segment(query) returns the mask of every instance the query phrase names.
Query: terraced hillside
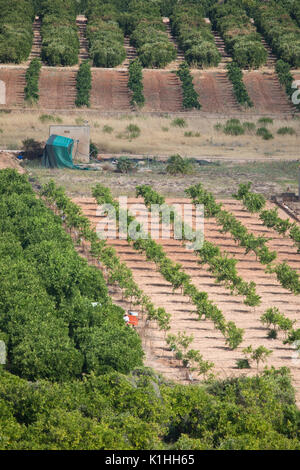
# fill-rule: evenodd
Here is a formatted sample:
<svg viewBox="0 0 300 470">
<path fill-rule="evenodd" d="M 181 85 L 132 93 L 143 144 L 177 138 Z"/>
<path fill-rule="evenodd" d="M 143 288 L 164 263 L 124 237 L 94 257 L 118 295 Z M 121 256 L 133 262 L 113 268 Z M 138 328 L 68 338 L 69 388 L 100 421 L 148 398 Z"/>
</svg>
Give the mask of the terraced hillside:
<svg viewBox="0 0 300 470">
<path fill-rule="evenodd" d="M 291 319 L 296 321 L 296 328 L 300 326 L 299 316 L 300 310 L 299 298 L 280 286 L 273 274 L 265 274 L 265 268 L 258 262 L 253 254 L 244 255 L 244 250 L 237 245 L 230 235 L 220 234 L 216 221 L 212 218 L 205 222 L 205 238 L 219 246 L 223 252 L 227 252 L 238 261 L 237 267 L 239 275 L 246 281 L 255 281 L 257 293 L 262 297 L 262 304 L 258 307 L 249 307 L 244 304 L 241 296 L 234 296 L 222 285 L 216 283 L 206 266 L 199 265 L 199 258 L 176 240 L 157 239 L 172 260 L 180 263 L 186 273 L 190 275 L 193 283 L 199 289 L 207 292 L 208 296 L 222 311 L 227 321 L 234 321 L 238 327 L 245 330 L 243 343 L 235 350 L 229 350 L 224 343 L 224 339 L 219 331 L 215 329 L 211 320 L 199 321 L 194 307 L 184 295 L 177 291 L 173 293 L 172 286 L 158 273 L 155 264 L 146 260 L 144 255 L 137 252 L 125 240 L 114 239 L 108 240 L 109 244 L 115 247 L 120 256 L 132 270 L 136 282 L 151 298 L 155 305 L 164 307 L 171 315 L 171 332 L 175 333 L 184 331 L 194 336 L 193 346 L 202 353 L 205 359 L 215 362 L 215 371 L 222 377 L 227 377 L 245 374 L 245 370 L 236 369 L 236 360 L 243 357 L 242 349 L 251 344 L 254 348 L 262 345 L 273 351 L 268 364 L 277 367 L 286 366 L 291 368 L 298 395 L 298 402 L 300 402 L 300 374 L 298 364 L 293 362 L 295 351 L 291 346 L 282 344 L 283 337 L 280 333 L 277 339 L 271 340 L 267 338 L 267 330 L 261 322 L 259 317 L 271 306 L 277 307 Z M 172 354 L 166 347 L 163 333 L 150 323 L 147 327 L 142 323 L 141 331 L 147 356 L 147 364 L 171 378 L 181 381 L 192 379 L 190 375 L 183 371 Z M 273 238 L 267 245 L 278 252 L 278 261 L 287 261 L 290 266 L 300 272 L 300 256 L 290 239 L 279 235 L 271 229 L 266 229 L 257 216 L 249 215 L 237 201 L 224 200 L 223 205 L 245 224 L 249 230 L 257 235 L 263 234 Z M 97 205 L 91 197 L 75 201 L 82 207 L 84 212 L 95 225 L 101 220 L 96 214 Z M 189 202 L 185 199 L 168 199 L 168 204 Z M 134 204 L 143 202 L 142 199 L 129 199 L 129 210 Z M 147 217 L 146 211 L 139 208 L 139 214 L 145 222 Z"/>
</svg>

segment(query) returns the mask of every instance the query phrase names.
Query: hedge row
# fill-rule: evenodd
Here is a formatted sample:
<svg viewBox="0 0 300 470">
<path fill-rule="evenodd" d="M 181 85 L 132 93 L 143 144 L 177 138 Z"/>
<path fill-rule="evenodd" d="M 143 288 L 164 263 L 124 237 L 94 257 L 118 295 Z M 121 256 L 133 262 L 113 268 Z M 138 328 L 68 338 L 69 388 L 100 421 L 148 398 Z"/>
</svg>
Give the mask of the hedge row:
<svg viewBox="0 0 300 470">
<path fill-rule="evenodd" d="M 25 78 L 26 80 L 26 85 L 24 90 L 25 96 L 25 100 L 30 103 L 37 103 L 39 99 L 39 80 L 40 72 L 42 64 L 39 58 L 34 58 L 31 62 L 26 72 Z"/>
<path fill-rule="evenodd" d="M 140 107 L 144 105 L 145 99 L 143 92 L 143 71 L 141 63 L 139 59 L 134 59 L 129 65 L 129 77 L 128 86 L 132 93 L 131 104 L 135 106 L 136 105 Z"/>
<path fill-rule="evenodd" d="M 34 19 L 34 8 L 31 0 L 0 0 L 0 62 L 5 63 L 11 62 L 14 63 L 20 63 L 27 60 L 31 51 L 33 38 L 32 23 Z"/>
<path fill-rule="evenodd" d="M 114 67 L 122 63 L 126 57 L 126 52 L 124 46 L 124 35 L 118 24 L 118 11 L 113 5 L 91 1 L 89 4 L 86 14 L 88 20 L 87 33 L 87 37 L 89 44 L 89 54 L 94 66 L 99 67 Z"/>
<path fill-rule="evenodd" d="M 242 68 L 257 68 L 267 62 L 267 52 L 261 41 L 261 37 L 245 12 L 243 8 L 239 6 L 239 2 L 234 1 L 223 5 L 218 4 L 211 8 L 210 15 L 214 28 L 220 32 L 225 42 L 227 51 L 233 56 L 233 60 Z"/>
<path fill-rule="evenodd" d="M 184 51 L 186 60 L 188 63 L 194 66 L 217 66 L 221 60 L 221 55 L 218 50 L 215 43 L 214 37 L 211 31 L 211 26 L 204 21 L 204 12 L 198 7 L 193 4 L 184 4 L 176 7 L 173 12 L 171 19 L 172 32 L 176 37 L 180 48 Z"/>
<path fill-rule="evenodd" d="M 92 86 L 92 82 L 91 67 L 89 61 L 84 61 L 80 66 L 77 74 L 76 83 L 77 94 L 75 104 L 78 107 L 87 106 L 85 107 L 90 107 L 90 95 Z"/>
<path fill-rule="evenodd" d="M 176 58 L 177 53 L 174 45 L 169 40 L 165 26 L 162 20 L 159 2 L 146 2 L 142 0 L 129 0 L 126 10 L 119 15 L 119 23 L 125 34 L 130 36 L 131 43 L 137 50 L 138 55 L 143 67 L 163 67 Z"/>
<path fill-rule="evenodd" d="M 159 68 L 164 67 L 177 57 L 177 52 L 173 43 L 171 43 L 166 32 L 165 27 L 161 19 L 152 21 L 145 19 L 143 19 L 136 28 L 131 36 L 131 44 L 137 49 L 137 53 L 143 66 L 151 68 L 155 67 Z"/>
<path fill-rule="evenodd" d="M 278 60 L 275 68 L 278 78 L 280 82 L 284 87 L 286 92 L 290 99 L 292 99 L 294 94 L 296 94 L 296 98 L 299 99 L 300 92 L 299 91 L 298 93 L 296 88 L 292 86 L 294 82 L 294 78 L 290 71 L 291 69 L 290 65 L 282 60 Z M 300 109 L 300 104 L 296 104 L 294 105 Z"/>
<path fill-rule="evenodd" d="M 250 98 L 247 90 L 245 85 L 243 81 L 243 73 L 239 66 L 234 62 L 227 64 L 228 78 L 232 82 L 234 94 L 237 100 L 241 105 L 249 107 L 253 107 L 253 104 Z"/>
<path fill-rule="evenodd" d="M 187 109 L 200 109 L 201 105 L 199 101 L 199 97 L 197 93 L 194 88 L 192 75 L 191 74 L 187 63 L 182 63 L 179 67 L 178 71 L 176 72 L 180 79 L 182 84 L 183 100 L 183 107 Z"/>
<path fill-rule="evenodd" d="M 42 60 L 50 66 L 71 66 L 78 63 L 79 48 L 80 48 L 78 32 L 76 24 L 76 4 L 75 0 L 44 0 L 40 8 L 42 23 L 41 31 L 42 41 Z"/>
<path fill-rule="evenodd" d="M 263 34 L 277 56 L 281 59 L 288 63 L 293 67 L 300 67 L 300 29 L 283 7 L 277 4 L 273 1 L 271 1 L 266 4 L 257 6 L 253 11 L 253 15 L 258 28 Z"/>
</svg>

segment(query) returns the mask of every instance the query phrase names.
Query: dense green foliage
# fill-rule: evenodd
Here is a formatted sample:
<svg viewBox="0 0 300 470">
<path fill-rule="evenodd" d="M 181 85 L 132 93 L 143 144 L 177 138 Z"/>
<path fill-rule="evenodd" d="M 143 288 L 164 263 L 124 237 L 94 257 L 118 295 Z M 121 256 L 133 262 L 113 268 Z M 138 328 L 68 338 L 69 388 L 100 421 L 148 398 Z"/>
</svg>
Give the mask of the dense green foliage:
<svg viewBox="0 0 300 470">
<path fill-rule="evenodd" d="M 50 66 L 71 66 L 78 63 L 79 45 L 79 38 L 76 23 L 76 4 L 75 0 L 42 0 L 40 9 L 40 13 L 42 20 L 41 34 L 42 38 L 42 60 Z"/>
<path fill-rule="evenodd" d="M 193 173 L 193 164 L 191 160 L 191 159 L 181 157 L 181 155 L 177 154 L 170 156 L 167 161 L 167 165 L 166 170 L 167 173 L 173 175 L 185 175 Z"/>
<path fill-rule="evenodd" d="M 124 12 L 119 15 L 119 23 L 125 34 L 130 36 L 131 44 L 136 47 L 139 58 L 143 66 L 151 68 L 156 67 L 163 67 L 176 58 L 176 51 L 175 47 L 169 40 L 165 26 L 162 21 L 159 2 L 138 0 L 130 0 Z"/>
<path fill-rule="evenodd" d="M 130 62 L 128 70 L 129 74 L 128 87 L 132 91 L 131 104 L 135 106 L 142 107 L 145 102 L 145 98 L 143 92 L 143 69 L 141 63 L 139 59 L 136 59 Z"/>
<path fill-rule="evenodd" d="M 171 23 L 172 31 L 176 38 L 181 49 L 184 51 L 186 60 L 190 65 L 206 67 L 213 66 L 217 66 L 221 60 L 221 55 L 218 50 L 215 43 L 214 37 L 211 31 L 211 26 L 204 21 L 204 12 L 201 6 L 190 3 L 184 3 L 176 6 L 171 16 Z"/>
<path fill-rule="evenodd" d="M 185 109 L 201 109 L 201 106 L 197 92 L 195 90 L 193 83 L 193 78 L 191 74 L 187 63 L 181 63 L 178 70 L 176 73 L 180 79 L 182 84 L 182 88 L 183 98 L 182 104 Z"/>
<path fill-rule="evenodd" d="M 268 1 L 270 2 L 256 2 L 254 8 L 251 9 L 251 13 L 255 19 L 255 23 L 260 31 L 261 31 L 277 56 L 284 61 L 290 64 L 290 66 L 299 67 L 300 65 L 300 31 L 299 27 L 289 14 L 284 7 L 273 0 Z"/>
<path fill-rule="evenodd" d="M 32 26 L 34 18 L 34 10 L 32 0 L 0 0 L 0 62 L 5 63 L 9 62 L 20 63 L 28 59 L 32 46 L 33 35 Z"/>
<path fill-rule="evenodd" d="M 275 68 L 279 81 L 283 87 L 284 87 L 286 92 L 290 99 L 292 99 L 293 95 L 296 94 L 296 99 L 299 99 L 300 93 L 295 87 L 293 87 L 294 78 L 291 72 L 291 68 L 290 65 L 282 60 L 278 60 L 276 63 L 276 68 Z M 294 106 L 297 106 L 299 110 L 300 108 L 300 104 L 298 104 Z"/>
<path fill-rule="evenodd" d="M 90 0 L 86 11 L 86 15 L 88 19 L 87 34 L 87 38 L 89 42 L 89 54 L 94 66 L 99 67 L 114 67 L 122 63 L 126 57 L 126 52 L 124 46 L 124 35 L 118 24 L 118 11 L 111 2 Z"/>
<path fill-rule="evenodd" d="M 37 103 L 39 99 L 39 79 L 41 67 L 42 65 L 40 59 L 34 58 L 31 62 L 27 70 L 25 75 L 26 85 L 24 90 L 25 96 L 25 100 L 30 103 Z"/>
<path fill-rule="evenodd" d="M 0 367 L 0 449 L 34 450 L 165 449 L 172 450 L 209 449 L 299 449 L 299 415 L 288 369 L 265 370 L 260 376 L 214 380 L 191 386 L 177 385 L 166 381 L 149 369 L 135 366 L 141 362 L 140 342 L 135 332 L 124 325 L 122 310 L 111 303 L 101 272 L 91 267 L 76 254 L 72 240 L 62 227 L 67 228 L 78 243 L 84 238 L 89 241 L 89 251 L 107 267 L 111 284 L 117 279 L 124 288 L 132 291 L 130 272 L 118 259 L 113 250 L 98 238 L 81 212 L 52 182 L 42 189 L 43 197 L 56 213 L 47 208 L 42 200 L 36 198 L 26 178 L 10 170 L 0 171 L 0 208 L 1 212 L 0 233 L 0 338 L 6 342 L 8 353 L 7 365 Z M 203 375 L 210 369 L 210 363 L 201 359 L 198 352 L 187 348 L 192 339 L 181 332 L 178 336 L 168 337 L 169 345 L 176 348 L 176 354 L 182 355 L 182 362 L 199 359 Z M 110 193 L 102 188 L 98 192 L 98 200 L 106 200 Z M 91 301 L 99 304 L 92 306 Z"/>
<path fill-rule="evenodd" d="M 96 268 L 91 267 L 76 253 L 70 236 L 65 233 L 61 219 L 46 208 L 43 202 L 37 199 L 25 177 L 17 175 L 14 171 L 6 170 L 0 173 L 0 199 L 1 213 L 0 238 L 0 270 L 1 274 L 0 299 L 0 330 L 7 336 L 8 358 L 7 368 L 12 372 L 30 380 L 34 380 L 43 378 L 55 381 L 65 381 L 89 372 L 103 373 L 109 370 L 117 370 L 126 374 L 133 368 L 142 364 L 142 352 L 140 339 L 134 331 L 126 326 L 123 320 L 123 310 L 112 304 L 101 272 Z M 99 305 L 93 306 L 93 301 Z"/>
<path fill-rule="evenodd" d="M 218 449 L 223 450 L 246 449 L 250 450 L 285 449 L 299 449 L 299 412 L 295 405 L 294 392 L 286 369 L 265 371 L 260 377 L 228 379 L 201 385 L 188 386 L 168 384 L 148 369 L 138 369 L 128 376 L 113 373 L 98 377 L 91 375 L 80 381 L 74 381 L 66 384 L 50 383 L 43 380 L 33 384 L 0 370 L 1 418 L 1 449 L 79 450 L 112 449 L 166 449 L 190 450 Z"/>
<path fill-rule="evenodd" d="M 257 32 L 255 26 L 253 26 L 249 18 L 238 1 L 232 0 L 221 5 L 219 4 L 211 8 L 210 13 L 210 17 L 214 28 L 220 32 L 225 42 L 226 48 L 240 68 L 257 68 L 266 63 L 267 59 L 267 52 L 261 41 L 261 36 Z"/>
<path fill-rule="evenodd" d="M 210 9 L 210 17 L 214 28 L 220 32 L 225 42 L 226 48 L 231 55 L 238 66 L 242 68 L 257 68 L 266 63 L 267 57 L 267 52 L 261 41 L 261 37 L 238 1 L 234 0 L 230 0 L 224 4 L 217 4 Z"/>
<path fill-rule="evenodd" d="M 245 85 L 243 81 L 243 73 L 237 63 L 233 62 L 227 65 L 228 77 L 231 82 L 232 81 L 234 94 L 238 102 L 242 105 L 248 107 L 252 107 L 253 105 Z"/>
<path fill-rule="evenodd" d="M 89 61 L 84 61 L 86 62 L 81 63 L 77 74 L 76 83 L 77 94 L 76 98 L 75 103 L 78 108 L 83 106 L 90 107 L 90 97 L 92 85 L 92 80 L 91 67 Z"/>
</svg>

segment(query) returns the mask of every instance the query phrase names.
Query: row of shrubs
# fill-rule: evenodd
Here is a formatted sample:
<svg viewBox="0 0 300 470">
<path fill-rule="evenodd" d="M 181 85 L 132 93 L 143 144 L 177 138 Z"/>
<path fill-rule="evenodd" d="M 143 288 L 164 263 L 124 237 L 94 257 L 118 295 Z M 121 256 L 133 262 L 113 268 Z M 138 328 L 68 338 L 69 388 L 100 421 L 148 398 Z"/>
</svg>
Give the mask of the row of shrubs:
<svg viewBox="0 0 300 470">
<path fill-rule="evenodd" d="M 40 59 L 34 58 L 31 62 L 27 70 L 25 75 L 26 85 L 24 91 L 25 96 L 25 100 L 29 103 L 33 104 L 38 102 L 39 98 L 39 80 L 40 72 L 42 65 Z"/>
<path fill-rule="evenodd" d="M 194 4 L 185 4 L 176 6 L 171 17 L 172 32 L 176 37 L 179 45 L 184 52 L 186 60 L 190 65 L 197 66 L 217 66 L 221 60 L 221 55 L 216 46 L 213 34 L 212 33 L 210 24 L 207 24 L 203 18 L 204 14 L 201 7 L 197 6 Z"/>
<path fill-rule="evenodd" d="M 243 73 L 239 65 L 235 62 L 232 62 L 227 65 L 228 78 L 232 82 L 234 94 L 238 102 L 242 105 L 248 107 L 253 107 L 253 104 L 251 100 L 246 87 L 243 81 Z"/>
<path fill-rule="evenodd" d="M 42 50 L 41 55 L 44 62 L 51 66 L 71 66 L 77 64 L 80 45 L 79 40 L 78 32 L 76 24 L 76 2 L 73 0 L 52 0 L 43 2 L 40 8 L 40 15 L 42 19 L 41 35 L 42 37 Z"/>
<path fill-rule="evenodd" d="M 233 56 L 233 60 L 242 68 L 257 68 L 266 63 L 267 59 L 267 52 L 261 41 L 261 37 L 245 12 L 238 2 L 234 0 L 229 3 L 215 5 L 210 11 L 210 15 L 214 28 L 220 32 L 225 42 L 227 51 Z"/>
<path fill-rule="evenodd" d="M 193 79 L 191 74 L 187 63 L 182 63 L 179 67 L 178 71 L 176 72 L 180 79 L 182 84 L 183 100 L 182 104 L 185 109 L 200 109 L 201 105 L 199 101 L 197 92 L 195 90 L 193 83 Z"/>
<path fill-rule="evenodd" d="M 292 86 L 294 81 L 294 77 L 291 73 L 291 68 L 289 64 L 281 59 L 277 61 L 276 66 L 276 71 L 279 81 L 283 87 L 284 87 L 286 92 L 291 100 L 293 96 L 296 91 L 297 97 L 299 99 L 299 95 L 296 88 Z M 300 104 L 295 104 L 295 106 L 297 106 L 300 110 Z"/>
<path fill-rule="evenodd" d="M 118 12 L 114 5 L 91 1 L 86 11 L 86 15 L 88 19 L 87 29 L 86 33 L 89 44 L 89 54 L 94 66 L 99 67 L 114 67 L 122 63 L 126 57 L 126 53 L 124 45 L 124 34 L 118 23 Z"/>
<path fill-rule="evenodd" d="M 279 5 L 273 1 L 270 1 L 261 5 L 257 5 L 251 11 L 258 29 L 262 32 L 276 55 L 281 59 L 289 63 L 293 67 L 300 67 L 300 56 L 299 52 L 300 48 L 300 31 L 298 26 L 296 23 L 281 5 Z"/>
<path fill-rule="evenodd" d="M 145 98 L 143 92 L 143 71 L 141 63 L 139 59 L 134 59 L 129 65 L 129 73 L 128 88 L 132 91 L 131 104 L 134 106 L 142 107 L 145 102 Z"/>
<path fill-rule="evenodd" d="M 34 19 L 34 8 L 31 0 L 0 0 L 0 62 L 5 63 L 11 62 L 14 63 L 20 63 L 27 60 L 31 51 L 33 38 L 32 23 Z"/>
</svg>

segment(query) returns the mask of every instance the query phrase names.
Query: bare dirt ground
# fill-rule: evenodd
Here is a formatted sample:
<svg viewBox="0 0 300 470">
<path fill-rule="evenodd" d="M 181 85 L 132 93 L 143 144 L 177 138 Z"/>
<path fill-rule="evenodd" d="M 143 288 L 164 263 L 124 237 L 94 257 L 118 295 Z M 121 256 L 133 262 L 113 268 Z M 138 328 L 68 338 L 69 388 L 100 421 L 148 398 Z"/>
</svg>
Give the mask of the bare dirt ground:
<svg viewBox="0 0 300 470">
<path fill-rule="evenodd" d="M 76 90 L 76 72 L 71 70 L 44 68 L 41 71 L 39 84 L 40 96 L 38 107 L 42 109 L 59 109 L 57 108 L 64 109 L 72 108 L 75 106 Z"/>
<path fill-rule="evenodd" d="M 104 69 L 95 70 L 95 68 L 92 73 L 93 80 L 92 81 L 91 102 L 91 106 L 102 111 L 111 111 L 115 110 L 122 111 L 132 111 L 132 107 L 130 104 L 130 96 L 127 84 L 128 82 L 128 73 L 126 70 Z"/>
<path fill-rule="evenodd" d="M 199 100 L 202 106 L 201 111 L 205 112 L 225 114 L 227 113 L 231 114 L 236 112 L 241 113 L 241 108 L 238 104 L 234 95 L 232 85 L 227 77 L 226 72 L 219 71 L 213 72 L 193 71 L 193 80 L 195 89 L 199 96 Z"/>
<path fill-rule="evenodd" d="M 252 71 L 244 73 L 244 81 L 250 97 L 254 105 L 254 109 L 250 111 L 268 114 L 268 113 L 277 114 L 289 114 L 292 112 L 296 112 L 296 108 L 291 104 L 285 92 L 281 86 L 274 72 L 267 72 Z"/>
<path fill-rule="evenodd" d="M 144 70 L 143 74 L 145 105 L 143 109 L 145 111 L 173 112 L 182 111 L 182 93 L 180 81 L 176 74 L 171 72 L 156 70 Z"/>
<path fill-rule="evenodd" d="M 0 152 L 0 170 L 7 169 L 5 168 L 15 169 L 20 173 L 25 173 L 25 169 L 21 166 L 14 153 L 4 152 Z"/>
<path fill-rule="evenodd" d="M 5 83 L 6 87 L 6 105 L 0 105 L 0 109 L 8 107 L 23 106 L 24 102 L 25 73 L 24 68 L 15 68 L 13 69 L 0 67 L 0 79 Z"/>
<path fill-rule="evenodd" d="M 296 351 L 290 346 L 282 344 L 283 337 L 279 335 L 278 340 L 267 339 L 267 330 L 260 321 L 260 316 L 269 306 L 276 306 L 290 318 L 297 321 L 296 327 L 300 326 L 299 316 L 300 310 L 299 298 L 282 288 L 278 283 L 274 275 L 266 274 L 263 267 L 252 254 L 245 255 L 242 249 L 237 246 L 230 235 L 220 234 L 215 221 L 211 219 L 205 223 L 205 236 L 207 240 L 217 243 L 223 251 L 238 259 L 237 270 L 245 281 L 255 280 L 257 287 L 257 291 L 262 298 L 262 304 L 254 309 L 245 305 L 241 296 L 234 296 L 223 286 L 215 283 L 206 266 L 199 265 L 197 257 L 183 246 L 180 241 L 159 239 L 169 257 L 182 264 L 183 269 L 191 276 L 191 280 L 199 289 L 207 292 L 210 299 L 214 301 L 222 311 L 227 321 L 234 321 L 238 327 L 245 328 L 244 342 L 234 351 L 229 350 L 224 343 L 224 339 L 220 333 L 214 329 L 212 321 L 198 321 L 195 309 L 188 299 L 177 292 L 173 293 L 170 284 L 164 280 L 153 264 L 145 259 L 144 255 L 138 253 L 125 242 L 117 239 L 107 241 L 117 250 L 120 256 L 132 270 L 135 280 L 145 293 L 149 295 L 156 306 L 163 306 L 172 315 L 171 326 L 171 333 L 182 331 L 194 336 L 192 347 L 198 349 L 206 360 L 214 361 L 215 371 L 221 378 L 255 373 L 254 368 L 249 371 L 237 369 L 236 360 L 243 357 L 242 349 L 251 344 L 254 348 L 263 345 L 273 351 L 267 366 L 281 367 L 286 366 L 291 369 L 296 390 L 298 403 L 300 402 L 300 364 L 292 361 Z M 168 377 L 184 383 L 188 378 L 166 346 L 164 334 L 158 330 L 154 323 L 142 328 L 143 341 L 146 354 L 146 364 L 154 368 Z M 271 247 L 277 247 L 279 260 L 286 260 L 295 268 L 300 268 L 300 257 L 289 240 L 271 231 L 274 239 Z M 248 225 L 256 234 L 265 232 L 265 227 L 254 217 L 246 217 L 238 202 L 225 200 L 223 204 Z M 92 198 L 83 198 L 75 200 L 95 225 L 100 220 L 96 215 L 96 204 Z M 170 204 L 187 202 L 187 199 L 167 199 Z M 129 208 L 141 199 L 130 199 Z"/>
</svg>

